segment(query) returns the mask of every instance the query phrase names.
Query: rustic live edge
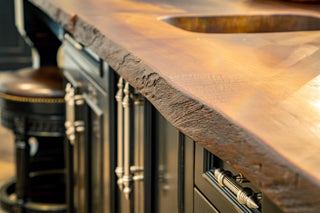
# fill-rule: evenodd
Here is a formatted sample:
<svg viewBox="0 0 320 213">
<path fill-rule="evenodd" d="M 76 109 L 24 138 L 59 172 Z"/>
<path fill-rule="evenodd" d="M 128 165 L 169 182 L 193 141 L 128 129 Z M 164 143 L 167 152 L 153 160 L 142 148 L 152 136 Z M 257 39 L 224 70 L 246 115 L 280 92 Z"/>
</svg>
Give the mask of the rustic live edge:
<svg viewBox="0 0 320 213">
<path fill-rule="evenodd" d="M 167 17 L 179 16 L 249 15 L 270 14 L 296 14 L 320 17 L 320 5 L 291 3 L 283 1 L 245 0 L 226 1 L 212 0 L 185 1 L 179 0 L 70 0 L 66 1 L 56 0 L 29 0 L 64 27 L 74 38 L 99 56 L 152 103 L 170 123 L 198 143 L 230 164 L 250 179 L 257 187 L 286 212 L 317 212 L 320 208 L 320 79 L 320 31 L 282 32 L 278 33 L 214 34 L 188 32 L 170 25 L 160 19 Z"/>
</svg>

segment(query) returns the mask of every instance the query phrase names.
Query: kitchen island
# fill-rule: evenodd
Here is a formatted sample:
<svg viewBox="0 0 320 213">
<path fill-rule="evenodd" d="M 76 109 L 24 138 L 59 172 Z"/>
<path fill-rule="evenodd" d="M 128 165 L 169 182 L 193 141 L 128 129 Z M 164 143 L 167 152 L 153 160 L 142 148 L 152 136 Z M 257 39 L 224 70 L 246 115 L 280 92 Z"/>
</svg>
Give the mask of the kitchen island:
<svg viewBox="0 0 320 213">
<path fill-rule="evenodd" d="M 74 41 L 97 56 L 151 103 L 171 125 L 213 154 L 229 164 L 244 175 L 256 187 L 285 212 L 317 212 L 320 207 L 320 134 L 320 80 L 318 75 L 320 71 L 320 41 L 319 4 L 301 4 L 282 1 L 242 0 L 218 1 L 219 0 L 181 1 L 177 0 L 169 1 L 142 0 L 138 1 L 118 0 L 28 0 L 46 14 L 63 28 Z M 302 20 L 301 27 L 310 24 L 310 28 L 278 29 L 270 24 L 269 31 L 237 32 L 226 33 L 227 31 L 212 32 L 195 28 L 192 25 L 204 25 L 199 17 L 213 17 L 236 16 L 239 22 L 245 22 L 248 17 L 263 16 L 275 25 L 279 22 L 287 22 L 289 27 L 298 25 L 293 20 Z M 260 22 L 248 21 L 247 25 L 254 24 L 261 30 Z M 282 15 L 289 19 L 281 19 Z"/>
</svg>

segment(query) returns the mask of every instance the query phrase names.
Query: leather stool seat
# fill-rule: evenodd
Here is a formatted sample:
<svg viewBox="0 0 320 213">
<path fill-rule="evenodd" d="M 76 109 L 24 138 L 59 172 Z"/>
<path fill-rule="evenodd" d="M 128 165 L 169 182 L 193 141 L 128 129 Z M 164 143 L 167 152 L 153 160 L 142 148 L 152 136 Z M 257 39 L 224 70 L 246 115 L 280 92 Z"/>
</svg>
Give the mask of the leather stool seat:
<svg viewBox="0 0 320 213">
<path fill-rule="evenodd" d="M 10 108 L 11 111 L 24 112 L 40 114 L 64 114 L 64 90 L 63 88 L 61 71 L 56 67 L 42 67 L 38 69 L 28 68 L 20 70 L 16 72 L 8 73 L 4 74 L 0 79 L 0 96 L 3 101 L 2 107 L 6 108 Z"/>
<path fill-rule="evenodd" d="M 34 136 L 58 136 L 64 135 L 64 112 L 65 114 L 63 81 L 61 71 L 56 67 L 42 67 L 38 69 L 28 68 L 16 72 L 4 74 L 0 79 L 0 96 L 2 112 L 1 113 L 1 121 L 2 125 L 16 132 L 21 128 L 21 122 L 27 122 L 25 125 L 27 134 Z"/>
<path fill-rule="evenodd" d="M 56 67 L 42 67 L 38 69 L 28 68 L 13 72 L 3 74 L 0 78 L 1 124 L 14 132 L 15 136 L 16 162 L 16 179 L 4 185 L 0 190 L 0 201 L 2 206 L 10 212 L 19 209 L 24 212 L 65 212 L 65 195 L 64 170 L 65 166 L 64 157 L 64 138 L 65 130 L 64 126 L 65 116 L 64 94 L 62 73 L 60 69 Z M 37 142 L 37 150 L 31 155 L 30 148 L 30 137 Z M 49 191 L 42 191 L 46 189 Z"/>
</svg>

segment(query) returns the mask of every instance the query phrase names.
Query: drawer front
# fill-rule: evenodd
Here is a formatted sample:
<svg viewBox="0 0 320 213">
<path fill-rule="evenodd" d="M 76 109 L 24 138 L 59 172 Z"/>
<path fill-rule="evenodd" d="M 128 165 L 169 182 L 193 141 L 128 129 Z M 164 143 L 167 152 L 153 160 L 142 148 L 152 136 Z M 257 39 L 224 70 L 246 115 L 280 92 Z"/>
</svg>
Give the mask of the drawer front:
<svg viewBox="0 0 320 213">
<path fill-rule="evenodd" d="M 247 180 L 237 171 L 229 165 L 206 150 L 199 145 L 196 145 L 195 156 L 195 186 L 219 212 L 238 213 L 238 212 L 249 213 L 270 213 L 268 212 L 278 213 L 283 212 L 276 206 L 253 185 Z M 242 197 L 238 195 L 242 193 Z"/>
<path fill-rule="evenodd" d="M 110 69 L 107 63 L 103 61 L 96 55 L 88 50 L 84 48 L 79 50 L 80 49 L 75 48 L 73 43 L 68 41 L 69 40 L 65 40 L 63 43 L 64 49 L 64 60 L 63 64 L 64 68 L 68 70 L 72 70 L 78 72 L 82 72 L 86 73 L 86 75 L 90 76 L 99 86 L 107 90 L 106 86 L 106 82 L 108 82 L 108 78 L 110 70 Z"/>
</svg>

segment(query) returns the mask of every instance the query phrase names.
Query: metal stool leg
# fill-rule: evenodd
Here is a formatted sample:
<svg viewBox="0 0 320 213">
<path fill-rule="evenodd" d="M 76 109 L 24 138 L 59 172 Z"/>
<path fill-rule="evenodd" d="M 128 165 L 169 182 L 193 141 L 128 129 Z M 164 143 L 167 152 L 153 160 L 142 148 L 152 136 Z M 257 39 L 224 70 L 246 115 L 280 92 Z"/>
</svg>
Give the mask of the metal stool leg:
<svg viewBox="0 0 320 213">
<path fill-rule="evenodd" d="M 15 141 L 16 157 L 16 175 L 17 179 L 16 186 L 16 195 L 19 203 L 23 204 L 25 201 L 27 197 L 28 188 L 29 176 L 29 156 L 30 148 L 29 144 L 26 139 L 18 136 Z"/>
</svg>

